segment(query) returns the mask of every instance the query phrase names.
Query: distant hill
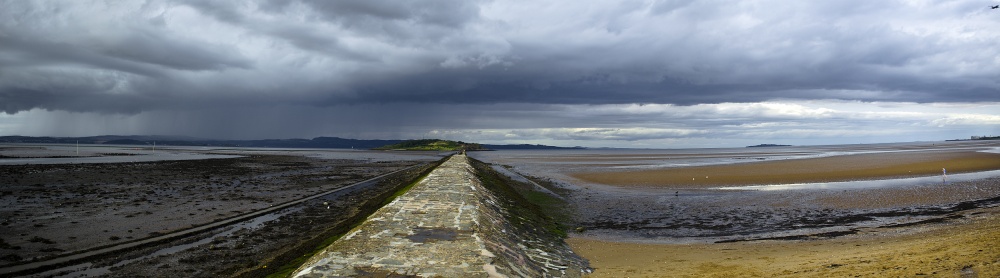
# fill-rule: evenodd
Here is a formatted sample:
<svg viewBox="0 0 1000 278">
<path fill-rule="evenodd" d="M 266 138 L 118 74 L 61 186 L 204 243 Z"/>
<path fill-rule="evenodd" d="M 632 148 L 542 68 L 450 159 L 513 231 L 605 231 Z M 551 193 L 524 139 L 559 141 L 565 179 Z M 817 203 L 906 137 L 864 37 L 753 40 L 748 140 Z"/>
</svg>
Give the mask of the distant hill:
<svg viewBox="0 0 1000 278">
<path fill-rule="evenodd" d="M 311 139 L 273 139 L 251 140 L 216 140 L 188 137 L 175 136 L 141 135 L 124 136 L 116 135 L 104 135 L 100 136 L 76 137 L 42 137 L 20 136 L 0 136 L 0 143 L 68 144 L 77 144 L 140 145 L 155 145 L 231 147 L 286 148 L 301 148 L 380 149 L 405 142 L 411 142 L 409 147 L 395 147 L 387 149 L 401 149 L 414 148 L 418 145 L 427 145 L 428 149 L 456 147 L 451 143 L 435 143 L 430 141 L 453 142 L 460 145 L 465 145 L 467 150 L 483 150 L 490 149 L 494 150 L 511 149 L 583 149 L 579 147 L 568 148 L 540 145 L 486 145 L 434 139 L 414 140 L 374 140 L 350 139 L 335 137 L 318 137 Z"/>
<path fill-rule="evenodd" d="M 399 150 L 422 151 L 452 151 L 467 150 L 472 151 L 485 149 L 479 144 L 471 143 L 467 143 L 459 141 L 442 140 L 438 139 L 422 139 L 418 140 L 410 140 L 375 148 L 377 150 Z"/>
<path fill-rule="evenodd" d="M 792 145 L 771 144 L 758 144 L 760 145 L 747 146 L 748 148 L 761 147 L 787 147 Z"/>
</svg>

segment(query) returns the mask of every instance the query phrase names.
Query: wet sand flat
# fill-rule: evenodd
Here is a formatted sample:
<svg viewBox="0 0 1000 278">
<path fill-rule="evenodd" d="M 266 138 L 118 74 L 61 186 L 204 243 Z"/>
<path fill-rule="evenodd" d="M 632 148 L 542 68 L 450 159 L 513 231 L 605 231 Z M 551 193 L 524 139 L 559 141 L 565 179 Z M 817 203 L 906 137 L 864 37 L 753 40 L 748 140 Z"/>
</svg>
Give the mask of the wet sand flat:
<svg viewBox="0 0 1000 278">
<path fill-rule="evenodd" d="M 1000 169 L 1000 154 L 981 151 L 997 149 L 997 142 L 936 142 L 871 145 L 851 145 L 743 150 L 726 149 L 650 151 L 646 156 L 643 150 L 609 150 L 546 155 L 553 157 L 541 162 L 530 160 L 541 156 L 521 153 L 491 154 L 498 163 L 510 163 L 512 170 L 558 185 L 573 207 L 575 226 L 581 228 L 568 241 L 576 253 L 588 259 L 595 271 L 590 277 L 856 277 L 1000 277 L 1000 178 L 992 171 Z M 941 180 L 941 167 L 950 174 L 967 173 Z"/>
<path fill-rule="evenodd" d="M 729 185 L 748 185 L 805 183 L 892 178 L 937 175 L 941 175 L 942 168 L 946 168 L 949 173 L 960 173 L 1000 169 L 1000 154 L 960 150 L 944 151 L 874 153 L 836 156 L 820 158 L 784 160 L 705 166 L 627 171 L 599 171 L 570 173 L 571 177 L 587 182 L 620 186 L 647 186 L 671 188 L 702 188 Z"/>
<path fill-rule="evenodd" d="M 1000 277 L 1000 213 L 1000 208 L 988 208 L 966 214 L 967 218 L 951 223 L 875 230 L 859 235 L 823 240 L 785 241 L 766 241 L 705 244 L 646 244 L 613 242 L 582 238 L 571 238 L 567 241 L 577 253 L 589 259 L 595 271 L 590 277 L 854 277 L 910 277 L 927 275 L 933 277 Z"/>
<path fill-rule="evenodd" d="M 291 155 L 252 155 L 239 158 L 129 163 L 83 164 L 9 165 L 0 166 L 0 233 L 0 266 L 14 265 L 35 259 L 48 258 L 101 246 L 156 236 L 236 216 L 337 188 L 417 164 L 413 161 L 372 162 L 356 160 L 330 160 Z"/>
<path fill-rule="evenodd" d="M 696 153 L 666 154 L 659 154 L 655 153 L 649 154 L 612 154 L 590 155 L 572 155 L 549 157 L 538 157 L 533 159 L 538 161 L 549 162 L 590 162 L 613 161 L 652 161 L 668 159 L 715 158 L 746 158 L 768 156 L 768 157 L 777 156 L 790 156 L 815 154 L 815 152 L 722 152 L 717 153 L 710 153 L 706 154 Z M 624 165 L 634 165 L 625 163 Z M 599 164 L 603 166 L 608 164 Z"/>
</svg>

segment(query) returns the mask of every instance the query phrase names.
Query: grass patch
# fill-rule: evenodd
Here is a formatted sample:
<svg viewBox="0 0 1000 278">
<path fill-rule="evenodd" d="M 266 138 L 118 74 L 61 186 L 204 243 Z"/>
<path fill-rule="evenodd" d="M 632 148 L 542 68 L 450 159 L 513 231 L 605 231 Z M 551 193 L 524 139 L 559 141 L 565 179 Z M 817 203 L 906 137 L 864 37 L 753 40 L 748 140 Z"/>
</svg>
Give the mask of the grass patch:
<svg viewBox="0 0 1000 278">
<path fill-rule="evenodd" d="M 510 220 L 516 225 L 531 226 L 542 228 L 550 234 L 562 238 L 567 238 L 567 226 L 563 223 L 568 223 L 569 215 L 566 202 L 559 198 L 544 192 L 537 191 L 533 185 L 513 180 L 506 176 L 497 172 L 484 162 L 469 158 L 470 162 L 475 169 L 476 175 L 486 188 L 509 203 L 506 207 L 512 216 Z"/>
<path fill-rule="evenodd" d="M 410 140 L 398 143 L 375 148 L 375 150 L 396 150 L 419 151 L 449 151 L 472 150 L 480 150 L 484 148 L 479 144 L 471 143 L 467 143 L 459 141 L 442 140 L 438 139 L 421 139 L 419 140 Z"/>
<path fill-rule="evenodd" d="M 561 225 L 565 227 L 574 223 L 572 218 L 573 213 L 572 204 L 559 197 L 550 194 L 545 192 L 538 191 L 535 186 L 529 184 L 525 184 L 526 189 L 520 193 L 525 196 L 527 200 L 541 207 L 546 214 L 554 219 Z M 522 176 L 524 177 L 555 194 L 565 196 L 569 190 L 556 186 L 552 181 L 530 176 Z"/>
<path fill-rule="evenodd" d="M 395 192 L 390 196 L 382 201 L 380 207 L 387 205 L 399 197 L 407 192 L 429 175 L 429 174 L 433 168 L 425 172 L 413 180 L 405 186 L 401 188 Z"/>
</svg>

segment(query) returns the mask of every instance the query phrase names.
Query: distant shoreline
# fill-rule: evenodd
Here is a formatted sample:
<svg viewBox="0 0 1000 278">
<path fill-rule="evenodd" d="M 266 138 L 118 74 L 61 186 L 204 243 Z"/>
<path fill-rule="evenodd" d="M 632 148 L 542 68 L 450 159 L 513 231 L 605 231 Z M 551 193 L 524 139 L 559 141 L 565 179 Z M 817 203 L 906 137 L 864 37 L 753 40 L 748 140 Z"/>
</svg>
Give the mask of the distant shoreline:
<svg viewBox="0 0 1000 278">
<path fill-rule="evenodd" d="M 360 139 L 354 139 L 335 137 L 317 137 L 310 139 L 270 139 L 248 140 L 220 140 L 173 136 L 141 135 L 120 136 L 116 135 L 106 135 L 102 136 L 76 137 L 44 137 L 22 136 L 0 136 L 0 143 L 23 144 L 95 144 L 99 145 L 174 146 L 219 147 L 264 148 L 320 148 L 343 149 L 373 149 L 414 140 Z M 587 149 L 582 147 L 566 147 L 531 144 L 481 144 L 482 147 L 493 150 L 502 150 L 543 149 L 547 150 L 560 149 Z"/>
</svg>

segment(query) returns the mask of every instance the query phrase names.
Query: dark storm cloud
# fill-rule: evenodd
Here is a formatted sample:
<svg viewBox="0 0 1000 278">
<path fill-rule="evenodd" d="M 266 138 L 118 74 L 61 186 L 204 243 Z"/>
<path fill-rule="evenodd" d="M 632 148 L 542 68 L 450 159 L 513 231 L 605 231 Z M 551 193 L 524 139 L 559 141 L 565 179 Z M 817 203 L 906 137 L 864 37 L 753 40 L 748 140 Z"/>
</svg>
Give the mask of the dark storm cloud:
<svg viewBox="0 0 1000 278">
<path fill-rule="evenodd" d="M 29 15 L 14 15 L 4 23 L 2 37 L 4 42 L 0 49 L 4 50 L 6 58 L 23 59 L 23 66 L 31 66 L 30 61 L 35 60 L 41 65 L 62 63 L 80 65 L 97 69 L 108 69 L 147 75 L 152 75 L 158 68 L 195 71 L 208 70 L 220 70 L 232 67 L 241 68 L 249 68 L 251 64 L 249 60 L 221 44 L 187 39 L 181 34 L 162 32 L 153 24 L 148 25 L 128 26 L 135 22 L 122 22 L 116 29 L 102 30 L 90 30 L 85 26 L 75 26 L 81 18 L 75 16 L 56 23 L 46 24 L 38 21 L 55 20 L 43 16 L 33 17 Z"/>
<path fill-rule="evenodd" d="M 689 124 L 643 130 L 615 129 L 614 125 L 643 123 L 651 125 L 664 119 L 641 114 L 578 118 L 573 110 L 589 105 L 646 103 L 690 106 L 737 102 L 829 100 L 932 103 L 937 102 L 996 102 L 1000 93 L 1000 30 L 1000 14 L 975 1 L 938 1 L 922 3 L 902 1 L 602 1 L 582 3 L 577 1 L 320 1 L 296 0 L 226 1 L 0 1 L 0 111 L 11 114 L 33 109 L 111 114 L 172 113 L 176 111 L 218 120 L 217 107 L 247 107 L 232 113 L 248 119 L 254 111 L 265 111 L 276 120 L 292 112 L 270 106 L 342 110 L 346 107 L 385 108 L 385 118 L 405 113 L 395 105 L 474 105 L 488 108 L 494 102 L 543 110 L 539 111 L 462 111 L 466 113 L 498 113 L 490 117 L 581 129 L 548 134 L 554 138 L 647 138 L 704 134 L 702 125 L 739 125 L 753 120 L 725 118 L 690 118 Z M 560 104 L 582 105 L 564 111 L 560 121 L 536 121 L 518 115 L 535 115 Z M 507 128 L 503 122 L 476 118 L 477 123 Z M 375 121 L 380 113 L 366 113 L 373 123 L 389 125 L 391 121 Z M 429 117 L 460 126 L 475 126 Z M 313 111 L 317 118 L 329 114 Z"/>
<path fill-rule="evenodd" d="M 218 20 L 231 23 L 239 24 L 244 22 L 244 17 L 240 10 L 239 2 L 233 1 L 208 1 L 187 0 L 177 2 L 195 8 L 206 15 L 213 17 Z"/>
<path fill-rule="evenodd" d="M 102 53 L 107 56 L 141 64 L 149 64 L 161 66 L 169 69 L 197 71 L 206 70 L 223 70 L 230 67 L 249 69 L 252 63 L 247 59 L 231 53 L 224 47 L 211 45 L 202 45 L 196 46 L 179 42 L 177 38 L 171 38 L 149 33 L 137 32 L 121 39 L 117 44 L 106 46 Z"/>
<path fill-rule="evenodd" d="M 104 130 L 108 133 L 157 133 L 157 129 L 132 131 L 154 125 L 185 136 L 273 138 L 338 134 L 366 138 L 441 135 L 457 139 L 532 142 L 539 140 L 643 141 L 736 136 L 774 138 L 776 130 L 795 136 L 838 136 L 864 129 L 870 135 L 923 131 L 929 127 L 980 126 L 978 130 L 995 130 L 999 120 L 991 110 L 1000 95 L 1000 29 L 1000 15 L 978 1 L 591 1 L 327 1 L 293 0 L 228 1 L 159 0 L 139 1 L 0 1 L 0 133 L 23 129 L 44 133 L 71 129 L 70 122 L 83 130 Z M 923 113 L 915 103 L 932 106 L 939 102 L 976 104 L 967 116 L 955 107 Z M 883 106 L 888 103 L 908 109 L 901 115 Z"/>
<path fill-rule="evenodd" d="M 403 2 L 384 0 L 362 1 L 335 1 L 307 0 L 302 2 L 319 12 L 328 20 L 349 26 L 382 27 L 395 24 L 422 25 L 426 24 L 457 28 L 467 22 L 477 18 L 479 9 L 478 5 L 482 1 L 444 0 L 418 1 L 407 1 Z M 414 26 L 393 26 L 397 28 L 411 28 Z M 361 30 L 373 30 L 365 28 Z"/>
</svg>

